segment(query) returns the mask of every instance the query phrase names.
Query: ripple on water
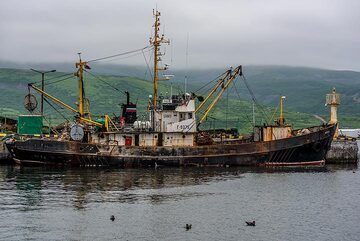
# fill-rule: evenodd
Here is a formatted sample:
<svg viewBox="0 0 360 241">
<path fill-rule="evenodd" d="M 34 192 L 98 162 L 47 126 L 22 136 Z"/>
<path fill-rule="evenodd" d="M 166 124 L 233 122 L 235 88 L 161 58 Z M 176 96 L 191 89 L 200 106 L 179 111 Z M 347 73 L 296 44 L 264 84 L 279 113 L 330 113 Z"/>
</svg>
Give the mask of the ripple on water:
<svg viewBox="0 0 360 241">
<path fill-rule="evenodd" d="M 0 166 L 0 239 L 7 240 L 100 240 L 117 238 L 127 240 L 290 240 L 355 240 L 359 237 L 360 209 L 358 202 L 360 198 L 360 172 L 353 173 L 354 167 L 339 168 L 289 169 L 208 168 L 132 169 L 112 169 L 108 171 L 101 169 L 72 169 L 16 168 L 8 166 Z M 247 227 L 244 220 L 256 220 L 257 227 Z M 188 231 L 183 230 L 185 223 L 193 223 L 193 228 Z M 116 216 L 114 223 L 109 220 L 110 214 Z"/>
</svg>

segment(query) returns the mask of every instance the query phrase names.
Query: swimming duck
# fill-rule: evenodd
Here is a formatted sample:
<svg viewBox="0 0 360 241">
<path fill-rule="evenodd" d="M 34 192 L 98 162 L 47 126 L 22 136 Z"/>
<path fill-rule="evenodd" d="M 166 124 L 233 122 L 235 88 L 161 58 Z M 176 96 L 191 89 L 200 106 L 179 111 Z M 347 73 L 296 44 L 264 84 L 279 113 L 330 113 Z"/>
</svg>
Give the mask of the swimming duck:
<svg viewBox="0 0 360 241">
<path fill-rule="evenodd" d="M 247 226 L 255 226 L 255 221 L 249 222 L 251 221 L 246 221 Z"/>
</svg>

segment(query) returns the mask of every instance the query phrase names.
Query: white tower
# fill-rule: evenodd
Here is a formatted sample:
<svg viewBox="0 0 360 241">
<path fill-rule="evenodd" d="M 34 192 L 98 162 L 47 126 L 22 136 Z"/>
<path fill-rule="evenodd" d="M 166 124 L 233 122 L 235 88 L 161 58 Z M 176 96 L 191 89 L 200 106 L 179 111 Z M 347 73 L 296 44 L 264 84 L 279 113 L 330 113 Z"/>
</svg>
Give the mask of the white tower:
<svg viewBox="0 0 360 241">
<path fill-rule="evenodd" d="M 340 104 L 340 95 L 336 93 L 336 89 L 334 88 L 333 87 L 332 93 L 326 95 L 326 106 L 330 106 L 330 119 L 329 123 L 331 124 L 335 124 L 338 123 L 337 114 L 337 109 Z M 338 126 L 337 128 L 334 137 L 335 139 L 338 135 Z"/>
</svg>

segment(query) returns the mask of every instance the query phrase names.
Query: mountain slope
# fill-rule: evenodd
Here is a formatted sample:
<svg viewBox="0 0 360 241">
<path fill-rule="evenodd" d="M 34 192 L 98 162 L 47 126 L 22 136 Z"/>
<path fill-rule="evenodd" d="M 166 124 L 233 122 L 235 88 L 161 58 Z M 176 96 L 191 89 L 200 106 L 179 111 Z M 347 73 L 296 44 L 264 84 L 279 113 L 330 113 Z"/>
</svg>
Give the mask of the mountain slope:
<svg viewBox="0 0 360 241">
<path fill-rule="evenodd" d="M 326 119 L 328 115 L 328 108 L 324 107 L 325 94 L 330 92 L 332 86 L 337 86 L 339 93 L 346 93 L 341 95 L 342 103 L 340 110 L 340 121 L 343 127 L 360 127 L 358 105 L 356 97 L 360 92 L 359 87 L 360 74 L 356 72 L 342 71 L 332 71 L 302 68 L 278 67 L 251 67 L 244 67 L 244 72 L 259 101 L 273 107 L 266 108 L 267 118 L 262 114 L 260 108 L 255 109 L 256 124 L 260 124 L 275 118 L 274 110 L 279 98 L 280 94 L 286 95 L 286 119 L 297 127 L 320 124 L 320 121 L 312 115 L 319 115 Z M 148 96 L 152 94 L 152 82 L 135 77 L 111 75 L 102 75 L 98 77 L 86 74 L 85 79 L 86 87 L 85 91 L 91 103 L 91 112 L 98 115 L 106 113 L 119 115 L 120 111 L 120 106 L 125 100 L 124 91 L 128 90 L 131 94 L 131 100 L 138 103 L 141 118 L 145 118 Z M 235 126 L 245 131 L 251 129 L 252 115 L 252 103 L 246 100 L 249 96 L 248 92 L 241 81 L 237 84 L 242 99 L 240 101 L 232 88 L 222 99 L 212 113 L 204 127 L 218 128 Z M 39 81 L 40 75 L 27 70 L 11 69 L 0 69 L 0 115 L 16 116 L 21 113 L 27 113 L 23 106 L 23 99 L 27 91 L 27 83 Z M 46 76 L 46 83 L 51 83 L 69 77 L 69 79 L 44 86 L 48 92 L 74 107 L 77 100 L 77 79 L 70 74 L 62 78 L 52 78 L 64 75 L 64 73 L 53 73 Z M 191 81 L 188 86 L 188 90 L 194 91 L 210 80 L 210 75 L 216 76 L 225 70 L 214 70 L 208 71 L 198 70 L 189 74 Z M 46 113 L 52 117 L 51 122 L 56 123 L 63 119 L 60 114 L 45 103 Z M 176 78 L 172 83 L 172 92 L 176 93 L 180 91 L 174 87 L 181 84 L 181 71 L 179 71 Z M 171 93 L 170 83 L 161 83 L 159 93 Z M 61 108 L 58 109 L 68 117 L 74 114 Z M 38 102 L 40 102 L 39 94 L 37 96 Z"/>
<path fill-rule="evenodd" d="M 340 113 L 347 115 L 355 115 L 359 116 L 360 110 L 360 72 L 311 68 L 301 67 L 277 66 L 243 66 L 243 72 L 248 82 L 259 101 L 266 105 L 277 106 L 279 95 L 287 95 L 286 106 L 296 111 L 312 114 L 318 114 L 322 115 L 326 114 L 328 110 L 323 107 L 325 102 L 325 95 L 330 92 L 334 86 L 341 95 L 341 100 Z M 188 89 L 195 90 L 211 80 L 226 70 L 222 68 L 220 69 L 193 69 L 185 70 L 171 69 L 166 72 L 169 74 L 174 74 L 175 78 L 172 81 L 173 85 L 183 89 L 184 87 L 184 76 L 188 75 Z M 106 75 L 121 76 L 132 76 L 141 79 L 149 79 L 150 76 L 145 66 L 133 66 L 121 65 L 101 64 L 92 63 L 91 67 L 95 73 Z M 73 64 L 55 63 L 53 64 L 34 64 L 33 67 L 49 69 L 57 69 L 58 71 L 69 72 L 74 71 Z M 242 98 L 249 99 L 249 94 L 241 80 L 239 83 L 239 90 Z M 0 62 L 0 66 L 18 66 L 10 63 Z"/>
</svg>

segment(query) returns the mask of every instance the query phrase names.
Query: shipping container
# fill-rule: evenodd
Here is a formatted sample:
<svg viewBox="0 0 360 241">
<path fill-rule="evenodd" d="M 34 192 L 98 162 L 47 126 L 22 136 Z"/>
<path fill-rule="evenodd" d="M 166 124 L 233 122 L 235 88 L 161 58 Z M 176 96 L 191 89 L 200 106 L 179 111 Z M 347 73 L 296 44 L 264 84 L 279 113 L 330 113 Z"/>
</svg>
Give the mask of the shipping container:
<svg viewBox="0 0 360 241">
<path fill-rule="evenodd" d="M 43 116 L 39 115 L 20 115 L 18 118 L 18 134 L 27 135 L 38 135 L 42 134 L 43 122 Z"/>
</svg>

